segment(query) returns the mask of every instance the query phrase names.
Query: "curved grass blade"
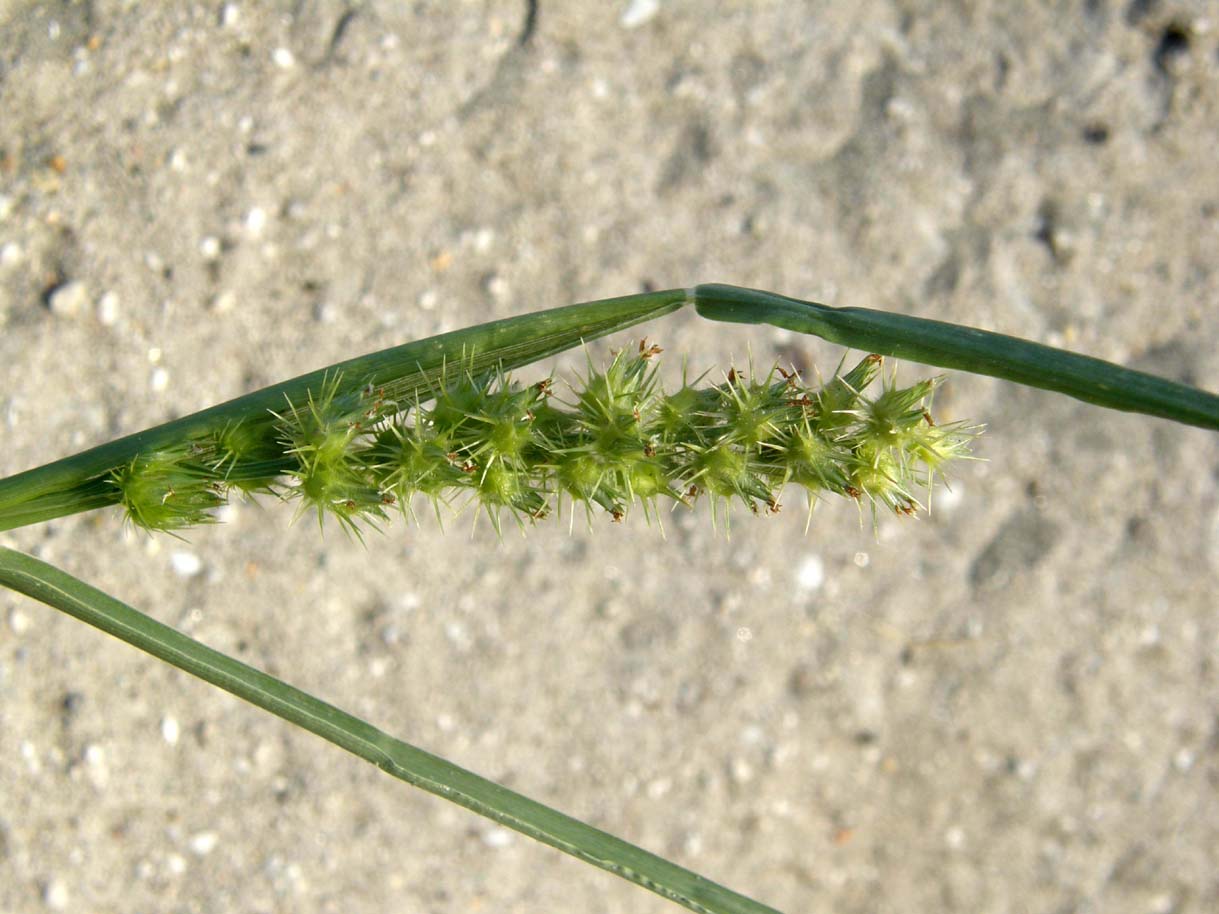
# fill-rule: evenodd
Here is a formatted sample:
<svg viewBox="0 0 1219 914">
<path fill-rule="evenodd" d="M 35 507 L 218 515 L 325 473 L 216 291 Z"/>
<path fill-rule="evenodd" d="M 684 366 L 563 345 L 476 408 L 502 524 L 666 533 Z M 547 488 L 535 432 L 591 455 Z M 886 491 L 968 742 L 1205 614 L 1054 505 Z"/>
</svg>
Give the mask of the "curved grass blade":
<svg viewBox="0 0 1219 914">
<path fill-rule="evenodd" d="M 554 810 L 386 734 L 370 724 L 277 679 L 199 643 L 55 567 L 18 552 L 0 546 L 0 583 L 60 610 L 313 733 L 371 763 L 387 773 L 650 890 L 693 911 L 705 914 L 774 914 L 778 912 L 633 845 Z"/>
<path fill-rule="evenodd" d="M 1060 393 L 1106 408 L 1149 415 L 1219 431 L 1219 396 L 1095 358 L 988 331 L 921 318 L 854 307 L 838 308 L 763 291 L 718 284 L 703 284 L 692 290 L 697 313 L 712 320 L 741 323 L 764 323 L 817 336 L 840 345 L 940 367 L 968 371 Z"/>
</svg>

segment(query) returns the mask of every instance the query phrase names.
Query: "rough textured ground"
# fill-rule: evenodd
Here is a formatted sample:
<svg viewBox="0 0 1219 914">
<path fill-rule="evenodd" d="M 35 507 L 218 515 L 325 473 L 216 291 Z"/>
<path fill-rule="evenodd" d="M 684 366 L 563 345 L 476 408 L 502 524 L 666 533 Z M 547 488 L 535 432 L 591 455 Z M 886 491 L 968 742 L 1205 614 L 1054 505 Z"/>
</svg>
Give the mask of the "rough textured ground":
<svg viewBox="0 0 1219 914">
<path fill-rule="evenodd" d="M 746 4 L 542 1 L 530 34 L 521 2 L 10 3 L 0 8 L 0 476 L 357 353 L 494 317 L 641 289 L 720 281 L 964 322 L 1057 343 L 1219 390 L 1219 20 L 1208 2 Z M 244 508 L 185 543 L 130 533 L 114 510 L 2 535 L 193 634 L 445 756 L 652 848 L 786 911 L 1200 913 L 1219 909 L 1219 513 L 1217 437 L 962 375 L 938 399 L 943 414 L 989 422 L 989 435 L 930 520 L 859 525 L 854 505 L 824 505 L 807 536 L 797 507 L 765 521 L 738 515 L 730 542 L 713 533 L 706 510 L 668 522 L 666 541 L 640 520 L 568 533 L 552 524 L 498 543 L 487 526 L 396 527 L 364 548 L 291 520 L 289 507 Z M 0 911 L 671 911 L 667 903 L 421 793 L 38 604 L 0 594 Z M 647 331 L 701 369 L 744 357 L 837 363 L 833 349 L 776 331 L 742 332 L 682 314 Z"/>
</svg>

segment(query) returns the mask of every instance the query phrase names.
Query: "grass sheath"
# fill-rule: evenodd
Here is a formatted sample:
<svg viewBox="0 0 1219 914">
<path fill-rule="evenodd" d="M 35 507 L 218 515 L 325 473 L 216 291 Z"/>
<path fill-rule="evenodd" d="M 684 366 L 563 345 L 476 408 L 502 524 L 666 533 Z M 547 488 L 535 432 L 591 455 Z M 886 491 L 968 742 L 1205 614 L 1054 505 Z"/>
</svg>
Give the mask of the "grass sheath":
<svg viewBox="0 0 1219 914">
<path fill-rule="evenodd" d="M 938 425 L 928 411 L 938 378 L 901 388 L 881 374 L 882 354 L 990 376 L 1066 394 L 1090 403 L 1219 431 L 1219 396 L 1093 358 L 974 328 L 856 308 L 836 308 L 760 291 L 712 284 L 585 303 L 486 324 L 354 358 L 0 481 L 0 531 L 118 503 L 137 526 L 171 532 L 209 521 L 230 492 L 272 493 L 356 533 L 423 498 L 440 504 L 463 492 L 482 506 L 497 526 L 505 513 L 524 525 L 566 501 L 619 518 L 634 504 L 652 516 L 661 501 L 688 502 L 705 493 L 714 506 L 740 501 L 755 513 L 777 512 L 782 487 L 793 483 L 809 491 L 809 508 L 823 494 L 838 494 L 901 514 L 916 513 L 919 496 L 952 460 L 965 456 L 976 429 L 962 424 Z M 392 774 L 700 912 L 756 914 L 773 910 L 385 734 L 374 727 L 253 668 L 213 651 L 42 561 L 0 547 L 0 584 L 38 599 L 329 740 Z M 773 324 L 871 353 L 817 390 L 778 368 L 761 379 L 730 369 L 717 384 L 687 383 L 670 395 L 657 384 L 652 345 L 621 351 L 604 370 L 591 368 L 565 402 L 549 379 L 522 387 L 505 372 L 610 333 L 688 306 L 712 321 Z"/>
</svg>

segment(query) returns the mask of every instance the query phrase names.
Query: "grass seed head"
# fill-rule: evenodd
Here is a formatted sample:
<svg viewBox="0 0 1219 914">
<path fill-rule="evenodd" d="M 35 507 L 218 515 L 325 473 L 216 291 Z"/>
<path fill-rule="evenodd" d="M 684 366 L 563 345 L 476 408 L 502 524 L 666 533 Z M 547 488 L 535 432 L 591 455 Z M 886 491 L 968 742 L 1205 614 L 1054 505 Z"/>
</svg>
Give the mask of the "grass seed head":
<svg viewBox="0 0 1219 914">
<path fill-rule="evenodd" d="M 302 402 L 266 419 L 231 424 L 203 445 L 153 453 L 111 474 L 133 522 L 150 529 L 174 530 L 211 520 L 210 510 L 223 503 L 226 486 L 271 489 L 358 535 L 361 524 L 378 524 L 392 505 L 413 516 L 412 499 L 419 494 L 438 506 L 463 492 L 483 508 L 498 531 L 505 510 L 520 524 L 545 517 L 560 496 L 620 520 L 637 503 L 650 518 L 659 498 L 689 504 L 704 492 L 711 497 L 713 518 L 729 503 L 740 501 L 754 513 L 776 513 L 784 485 L 802 486 L 812 502 L 822 493 L 843 494 L 906 515 L 920 508 L 913 492 L 929 486 L 947 463 L 965 457 L 977 430 L 960 423 L 936 426 L 928 410 L 938 379 L 901 388 L 890 378 L 874 398 L 866 392 L 881 370 L 880 356 L 869 356 L 816 390 L 804 384 L 797 375 L 776 369 L 762 381 L 733 370 L 717 385 L 684 384 L 668 396 L 657 381 L 656 346 L 618 352 L 603 370 L 590 367 L 568 403 L 554 393 L 551 379 L 523 387 L 502 373 L 447 368 L 419 400 L 404 407 L 370 383 L 356 389 L 331 374 Z"/>
</svg>

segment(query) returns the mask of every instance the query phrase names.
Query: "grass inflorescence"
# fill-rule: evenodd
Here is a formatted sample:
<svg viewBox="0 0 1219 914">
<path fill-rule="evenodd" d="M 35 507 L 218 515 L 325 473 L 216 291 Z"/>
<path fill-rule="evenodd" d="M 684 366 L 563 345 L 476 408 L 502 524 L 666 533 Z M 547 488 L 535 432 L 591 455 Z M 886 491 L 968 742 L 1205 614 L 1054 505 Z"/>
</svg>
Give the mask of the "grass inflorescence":
<svg viewBox="0 0 1219 914">
<path fill-rule="evenodd" d="M 521 524 L 546 517 L 565 504 L 620 520 L 636 505 L 651 519 L 661 503 L 690 505 L 705 494 L 716 517 L 735 501 L 757 514 L 779 512 L 781 491 L 791 484 L 807 491 L 809 511 L 822 494 L 840 495 L 903 515 L 914 515 L 946 463 L 965 456 L 977 430 L 960 423 L 936 425 L 928 408 L 939 378 L 899 388 L 893 378 L 881 378 L 879 393 L 867 394 L 882 373 L 882 357 L 870 355 L 816 389 L 778 366 L 761 379 L 733 369 L 717 384 L 684 381 L 675 393 L 665 393 L 657 377 L 658 348 L 643 342 L 635 349 L 618 352 L 604 369 L 593 368 L 566 394 L 550 378 L 525 386 L 498 371 L 477 373 L 455 365 L 413 403 L 396 402 L 372 384 L 348 393 L 335 373 L 304 400 L 269 415 L 229 426 L 214 436 L 142 457 L 110 476 L 132 521 L 143 528 L 172 531 L 210 521 L 231 490 L 274 493 L 358 535 L 362 524 L 378 525 L 396 511 L 411 516 L 417 501 L 449 506 L 463 495 L 481 506 L 498 531 L 505 513 Z"/>
</svg>

